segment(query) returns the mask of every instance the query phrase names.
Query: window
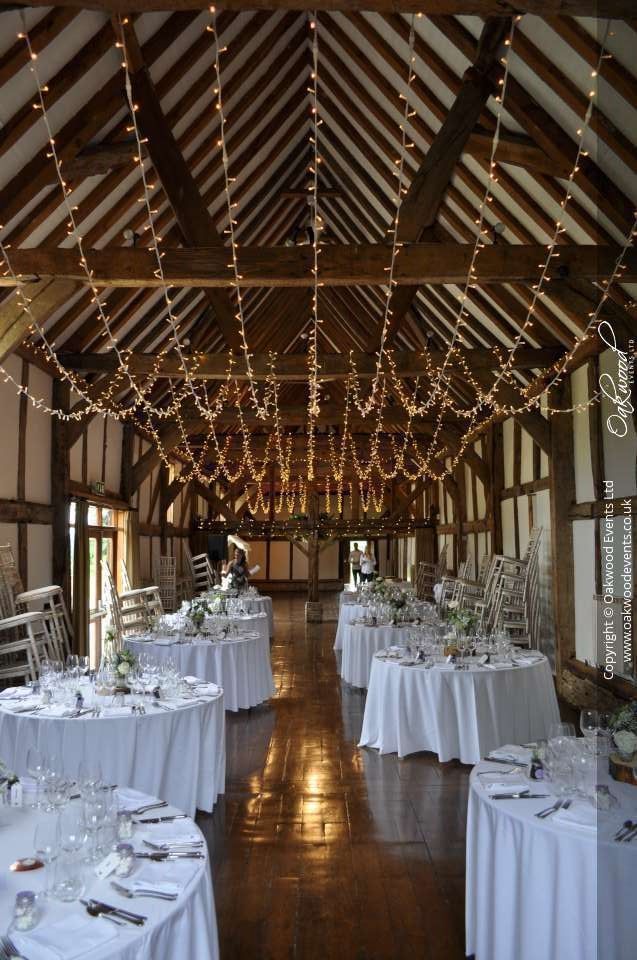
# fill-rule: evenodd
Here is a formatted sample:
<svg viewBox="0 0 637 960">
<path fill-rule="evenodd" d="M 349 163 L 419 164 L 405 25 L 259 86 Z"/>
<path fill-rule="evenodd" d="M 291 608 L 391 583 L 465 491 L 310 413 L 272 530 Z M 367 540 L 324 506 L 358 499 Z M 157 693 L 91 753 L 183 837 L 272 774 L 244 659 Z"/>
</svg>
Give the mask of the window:
<svg viewBox="0 0 637 960">
<path fill-rule="evenodd" d="M 93 665 L 97 664 L 101 655 L 103 620 L 102 613 L 108 598 L 106 575 L 104 568 L 105 562 L 109 566 L 114 579 L 118 582 L 118 512 L 111 507 L 89 504 L 88 513 L 89 584 L 89 654 Z M 71 552 L 71 582 L 73 585 L 73 565 L 74 553 L 76 504 L 71 502 L 69 515 Z"/>
</svg>

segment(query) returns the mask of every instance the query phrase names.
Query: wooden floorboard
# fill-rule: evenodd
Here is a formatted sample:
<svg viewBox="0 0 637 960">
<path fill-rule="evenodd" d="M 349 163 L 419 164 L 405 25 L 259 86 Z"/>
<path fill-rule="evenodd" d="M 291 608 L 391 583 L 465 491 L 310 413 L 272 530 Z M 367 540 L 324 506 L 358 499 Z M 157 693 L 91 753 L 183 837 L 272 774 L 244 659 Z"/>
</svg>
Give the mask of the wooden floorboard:
<svg viewBox="0 0 637 960">
<path fill-rule="evenodd" d="M 281 595 L 274 598 L 276 633 L 271 652 L 277 695 L 269 705 L 227 716 L 227 786 L 213 814 L 197 817 L 210 845 L 222 960 L 454 960 L 464 958 L 464 843 L 468 769 L 455 763 L 441 764 L 430 754 L 420 754 L 401 760 L 357 748 L 364 707 L 364 694 L 340 683 L 334 650 L 335 621 L 305 626 L 303 596 Z"/>
</svg>

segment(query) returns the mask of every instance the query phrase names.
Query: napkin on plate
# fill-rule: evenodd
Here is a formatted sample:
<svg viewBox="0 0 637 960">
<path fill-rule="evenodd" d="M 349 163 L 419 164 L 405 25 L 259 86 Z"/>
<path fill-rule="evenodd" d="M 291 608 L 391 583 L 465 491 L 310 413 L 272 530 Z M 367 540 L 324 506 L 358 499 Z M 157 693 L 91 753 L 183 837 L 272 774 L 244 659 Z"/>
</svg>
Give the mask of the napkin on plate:
<svg viewBox="0 0 637 960">
<path fill-rule="evenodd" d="M 164 646 L 168 646 L 173 645 L 177 642 L 177 638 L 167 637 L 163 637 L 157 639 L 154 641 L 155 645 Z"/>
<path fill-rule="evenodd" d="M 25 687 L 8 687 L 0 692 L 0 699 L 26 698 L 30 695 L 29 689 Z"/>
<path fill-rule="evenodd" d="M 194 702 L 192 698 L 176 698 L 168 700 L 161 700 L 162 707 L 174 711 L 187 706 L 192 706 Z"/>
<path fill-rule="evenodd" d="M 117 879 L 118 884 L 133 892 L 138 892 L 142 889 L 178 895 L 184 890 L 194 875 L 198 873 L 204 860 L 178 860 L 167 862 L 144 862 L 131 878 L 123 880 Z"/>
<path fill-rule="evenodd" d="M 43 717 L 58 718 L 62 718 L 74 712 L 74 707 L 62 704 L 55 704 L 48 706 L 41 710 L 39 715 Z"/>
<path fill-rule="evenodd" d="M 555 813 L 551 819 L 553 823 L 574 827 L 591 833 L 595 833 L 597 828 L 597 811 L 591 804 L 576 802 L 566 809 L 562 808 Z"/>
<path fill-rule="evenodd" d="M 486 664 L 482 665 L 488 669 L 495 670 L 502 670 L 511 668 L 512 663 L 508 661 L 506 662 L 484 663 Z"/>
<path fill-rule="evenodd" d="M 27 712 L 27 708 L 35 708 L 41 704 L 41 698 L 38 696 L 24 697 L 17 699 L 4 699 L 1 703 L 3 711 L 4 710 L 15 713 Z"/>
<path fill-rule="evenodd" d="M 102 708 L 102 716 L 110 718 L 128 716 L 128 717 L 132 716 L 131 706 L 109 706 Z"/>
<path fill-rule="evenodd" d="M 157 797 L 147 794 L 129 787 L 118 787 L 116 791 L 116 795 L 120 809 L 136 809 L 147 804 L 157 802 Z"/>
<path fill-rule="evenodd" d="M 85 915 L 80 915 L 73 913 L 54 923 L 41 925 L 28 933 L 11 932 L 11 938 L 19 950 L 27 957 L 37 960 L 73 960 L 73 958 L 90 954 L 118 936 L 118 930 L 113 924 Z"/>
<path fill-rule="evenodd" d="M 528 783 L 520 777 L 511 777 L 504 779 L 500 776 L 496 779 L 481 779 L 481 783 L 486 793 L 492 797 L 496 797 L 522 791 L 528 788 Z"/>
<path fill-rule="evenodd" d="M 525 763 L 529 763 L 531 759 L 532 753 L 532 749 L 516 745 L 507 744 L 502 747 L 492 750 L 489 755 L 494 758 L 511 762 Z"/>
<path fill-rule="evenodd" d="M 147 841 L 162 846 L 171 847 L 203 843 L 203 836 L 195 829 L 191 823 L 184 821 L 185 825 L 180 827 L 179 823 L 165 823 L 152 825 L 152 828 L 140 834 L 140 840 Z"/>
</svg>

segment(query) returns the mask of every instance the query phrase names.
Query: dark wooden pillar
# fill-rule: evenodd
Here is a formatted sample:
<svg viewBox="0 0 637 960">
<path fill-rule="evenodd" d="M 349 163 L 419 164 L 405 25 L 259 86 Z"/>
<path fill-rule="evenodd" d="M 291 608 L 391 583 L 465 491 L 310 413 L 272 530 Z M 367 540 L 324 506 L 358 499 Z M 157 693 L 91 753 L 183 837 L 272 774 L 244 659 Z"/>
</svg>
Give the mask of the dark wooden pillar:
<svg viewBox="0 0 637 960">
<path fill-rule="evenodd" d="M 571 413 L 553 415 L 550 420 L 550 431 L 551 446 L 549 474 L 551 526 L 552 574 L 556 644 L 556 675 L 558 690 L 562 685 L 562 672 L 569 660 L 575 656 L 575 620 L 573 534 L 572 522 L 569 515 L 575 500 L 575 481 L 573 431 L 573 417 Z M 551 406 L 563 409 L 571 408 L 571 390 L 570 379 L 566 378 L 550 392 Z"/>
<path fill-rule="evenodd" d="M 306 607 L 306 622 L 322 622 L 322 606 L 319 600 L 319 570 L 320 556 L 318 530 L 319 506 L 319 494 L 313 485 L 308 491 L 308 512 L 311 531 L 308 540 L 308 591 Z"/>
<path fill-rule="evenodd" d="M 70 545 L 69 522 L 69 498 L 68 494 L 70 469 L 68 437 L 68 422 L 54 416 L 52 420 L 51 475 L 52 531 L 52 575 L 53 583 L 62 587 L 66 601 L 70 605 Z M 65 381 L 53 379 L 52 407 L 64 410 L 69 410 L 70 392 L 69 385 Z"/>
<path fill-rule="evenodd" d="M 160 534 L 160 554 L 163 556 L 167 555 L 168 549 L 168 532 L 167 527 L 168 496 L 169 478 L 168 469 L 166 465 L 162 463 L 159 474 L 159 512 Z"/>
<path fill-rule="evenodd" d="M 491 532 L 491 553 L 503 554 L 503 541 L 501 507 L 501 493 L 504 488 L 504 462 L 503 429 L 502 423 L 498 422 L 492 426 L 489 433 L 488 452 L 488 461 L 490 466 L 491 480 L 490 488 L 486 491 L 487 503 L 487 524 Z"/>
<path fill-rule="evenodd" d="M 132 496 L 132 473 L 134 456 L 135 438 L 135 433 L 133 425 L 129 422 L 125 422 L 123 428 L 121 460 L 120 493 L 122 499 L 129 503 Z"/>
</svg>

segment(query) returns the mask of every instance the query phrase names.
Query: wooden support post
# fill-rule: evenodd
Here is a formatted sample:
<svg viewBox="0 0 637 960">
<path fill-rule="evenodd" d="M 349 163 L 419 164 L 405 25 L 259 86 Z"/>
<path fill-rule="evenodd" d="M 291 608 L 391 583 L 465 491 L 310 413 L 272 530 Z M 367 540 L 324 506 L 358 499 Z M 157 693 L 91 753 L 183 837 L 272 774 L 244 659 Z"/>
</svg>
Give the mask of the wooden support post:
<svg viewBox="0 0 637 960">
<path fill-rule="evenodd" d="M 491 484 L 487 494 L 487 520 L 491 535 L 491 552 L 498 554 L 503 553 L 503 538 L 501 508 L 501 494 L 504 487 L 504 461 L 503 430 L 502 423 L 496 423 L 490 428 L 489 441 L 489 457 L 491 472 Z"/>
<path fill-rule="evenodd" d="M 67 433 L 69 423 L 57 417 L 52 417 L 51 476 L 52 536 L 52 575 L 53 583 L 62 587 L 66 601 L 70 604 L 70 548 L 68 487 L 69 485 L 70 463 Z M 52 407 L 64 410 L 69 410 L 70 391 L 68 383 L 59 379 L 53 379 Z"/>
<path fill-rule="evenodd" d="M 464 462 L 460 461 L 455 471 L 456 482 L 458 487 L 458 497 L 454 504 L 456 528 L 456 572 L 460 564 L 466 560 L 467 552 L 467 543 L 466 539 L 467 535 L 464 528 L 467 518 L 466 485 L 466 478 Z"/>
<path fill-rule="evenodd" d="M 17 500 L 23 502 L 26 498 L 26 446 L 28 411 L 28 398 L 26 392 L 20 394 L 19 407 L 17 482 Z M 18 549 L 17 564 L 19 576 L 24 589 L 28 589 L 28 526 L 26 522 L 21 520 L 18 524 Z M 29 364 L 22 360 L 21 383 L 28 388 Z"/>
<path fill-rule="evenodd" d="M 162 463 L 159 474 L 159 513 L 160 535 L 160 555 L 166 556 L 168 551 L 167 511 L 169 506 L 168 499 L 168 491 L 169 483 L 168 468 Z"/>
<path fill-rule="evenodd" d="M 550 494 L 552 563 L 552 574 L 556 645 L 556 677 L 559 691 L 563 684 L 562 674 L 568 663 L 575 655 L 575 612 L 574 587 L 573 527 L 569 514 L 575 499 L 575 479 L 572 413 L 564 413 L 551 417 Z M 566 378 L 550 393 L 551 406 L 567 410 L 572 405 L 570 379 Z"/>
<path fill-rule="evenodd" d="M 319 501 L 318 493 L 313 486 L 308 493 L 309 516 L 312 529 L 308 541 L 308 596 L 306 604 L 306 622 L 313 622 L 318 623 L 322 621 L 322 605 L 319 599 L 319 570 L 320 556 L 318 531 Z"/>
<path fill-rule="evenodd" d="M 123 429 L 121 459 L 120 494 L 121 498 L 129 503 L 133 494 L 132 483 L 132 476 L 135 442 L 135 432 L 132 423 L 128 422 L 124 423 Z"/>
</svg>

